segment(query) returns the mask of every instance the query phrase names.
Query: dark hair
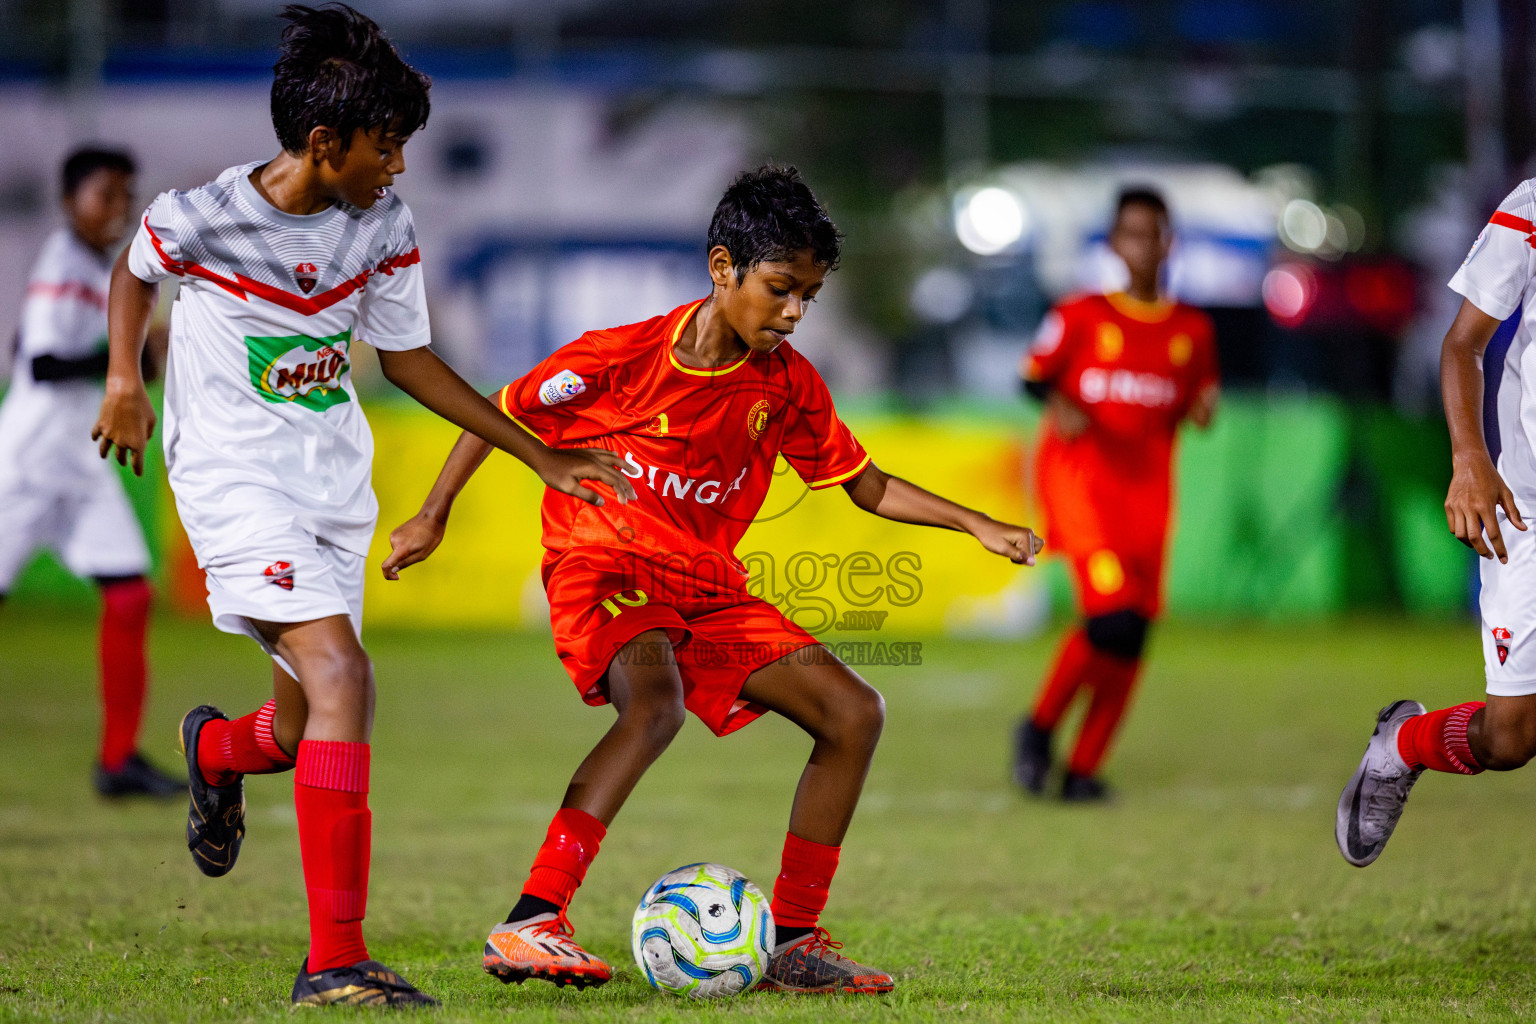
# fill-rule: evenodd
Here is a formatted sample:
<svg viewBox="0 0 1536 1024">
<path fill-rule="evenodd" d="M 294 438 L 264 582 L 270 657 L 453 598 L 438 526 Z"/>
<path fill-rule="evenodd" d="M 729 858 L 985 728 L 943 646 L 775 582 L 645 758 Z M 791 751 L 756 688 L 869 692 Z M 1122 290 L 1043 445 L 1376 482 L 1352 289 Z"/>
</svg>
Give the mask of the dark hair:
<svg viewBox="0 0 1536 1024">
<path fill-rule="evenodd" d="M 1170 217 L 1168 206 L 1161 193 L 1155 188 L 1148 186 L 1129 186 L 1120 191 L 1116 204 L 1114 221 L 1117 226 L 1121 215 L 1128 206 L 1139 205 L 1147 207 L 1166 220 Z"/>
<path fill-rule="evenodd" d="M 812 249 L 814 263 L 831 271 L 838 266 L 842 236 L 795 168 L 768 165 L 742 174 L 727 188 L 715 210 L 708 233 L 707 247 L 723 246 L 730 253 L 739 283 L 750 269 L 761 263 L 787 261 L 799 250 Z"/>
<path fill-rule="evenodd" d="M 322 124 L 336 132 L 346 146 L 357 129 L 383 129 L 396 138 L 408 136 L 426 123 L 430 108 L 430 78 L 405 63 L 375 22 L 343 3 L 329 3 L 317 8 L 294 4 L 285 5 L 278 16 L 288 22 L 282 33 L 281 54 L 275 65 L 270 108 L 278 139 L 285 150 L 296 155 L 307 150 L 309 131 Z"/>
<path fill-rule="evenodd" d="M 73 196 L 84 180 L 97 171 L 104 169 L 132 175 L 138 171 L 133 157 L 127 151 L 98 148 L 82 148 L 73 152 L 64 162 L 61 173 L 63 194 L 66 198 Z"/>
</svg>

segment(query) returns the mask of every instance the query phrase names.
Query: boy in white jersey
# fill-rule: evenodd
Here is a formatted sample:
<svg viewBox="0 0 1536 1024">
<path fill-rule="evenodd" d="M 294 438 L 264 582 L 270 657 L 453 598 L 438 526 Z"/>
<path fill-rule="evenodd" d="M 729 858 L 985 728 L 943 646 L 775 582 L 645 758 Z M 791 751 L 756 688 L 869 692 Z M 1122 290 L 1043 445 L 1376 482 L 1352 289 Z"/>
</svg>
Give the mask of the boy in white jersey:
<svg viewBox="0 0 1536 1024">
<path fill-rule="evenodd" d="M 1340 798 L 1335 836 L 1346 860 L 1362 868 L 1377 859 L 1396 824 L 1410 789 L 1425 769 L 1463 775 L 1518 769 L 1536 756 L 1536 535 L 1529 531 L 1520 511 L 1536 508 L 1536 455 L 1531 438 L 1536 418 L 1536 220 L 1536 179 L 1523 182 L 1504 200 L 1480 234 L 1449 286 L 1465 299 L 1444 341 L 1441 366 L 1443 397 L 1453 451 L 1453 477 L 1445 504 L 1449 529 L 1482 557 L 1480 606 L 1487 698 L 1428 713 L 1417 701 L 1399 700 L 1382 709 L 1363 759 Z"/>
<path fill-rule="evenodd" d="M 317 9 L 286 5 L 281 57 L 274 68 L 272 115 L 282 152 L 270 161 L 231 168 L 205 187 L 158 196 L 113 272 L 110 299 L 111 366 L 96 436 L 138 471 L 155 420 L 136 363 L 158 280 L 178 276 L 165 395 L 167 471 L 184 526 L 206 576 L 215 625 L 253 637 L 274 659 L 274 700 L 235 722 L 208 705 L 190 710 L 182 724 L 192 798 L 186 837 L 202 872 L 220 876 L 232 868 L 244 831 L 242 775 L 295 769 L 295 805 L 310 917 L 310 947 L 291 994 L 295 1004 L 409 1005 L 434 1002 L 369 956 L 362 938 L 371 827 L 367 798 L 374 679 L 359 638 L 364 560 L 378 512 L 370 481 L 372 441 L 350 380 L 351 348 L 360 339 L 376 348 L 385 377 L 427 407 L 529 464 L 551 488 L 598 502 L 582 480 L 603 480 L 624 499 L 634 494 L 609 453 L 552 451 L 519 428 L 432 354 L 418 251 L 409 210 L 388 188 L 404 168 L 403 145 L 429 114 L 428 79 L 405 63 L 373 22 L 341 3 Z"/>
<path fill-rule="evenodd" d="M 96 457 L 88 435 L 101 401 L 107 366 L 107 290 L 112 254 L 131 227 L 134 160 L 126 152 L 82 148 L 69 156 L 62 167 L 63 203 L 69 223 L 50 234 L 31 272 L 23 305 L 16 364 L 9 391 L 0 407 L 0 604 L 34 551 L 49 547 L 75 576 L 95 581 L 103 600 L 99 632 L 99 674 L 102 717 L 94 786 L 102 796 L 147 795 L 169 797 L 184 785 L 155 768 L 136 750 L 147 685 L 145 640 L 151 597 L 146 544 L 117 474 Z"/>
</svg>

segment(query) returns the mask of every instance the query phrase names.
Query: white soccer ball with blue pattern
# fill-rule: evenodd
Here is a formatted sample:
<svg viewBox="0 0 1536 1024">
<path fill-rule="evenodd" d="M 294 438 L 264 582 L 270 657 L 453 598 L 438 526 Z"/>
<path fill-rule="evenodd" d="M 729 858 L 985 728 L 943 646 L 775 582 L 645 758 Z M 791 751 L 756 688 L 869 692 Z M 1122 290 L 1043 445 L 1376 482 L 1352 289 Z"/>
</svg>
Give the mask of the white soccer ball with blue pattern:
<svg viewBox="0 0 1536 1024">
<path fill-rule="evenodd" d="M 668 872 L 646 891 L 633 917 L 632 946 L 637 965 L 655 989 L 695 998 L 732 996 L 755 987 L 766 969 L 775 941 L 775 928 L 768 900 L 757 886 L 734 870 L 716 863 L 691 864 Z"/>
</svg>

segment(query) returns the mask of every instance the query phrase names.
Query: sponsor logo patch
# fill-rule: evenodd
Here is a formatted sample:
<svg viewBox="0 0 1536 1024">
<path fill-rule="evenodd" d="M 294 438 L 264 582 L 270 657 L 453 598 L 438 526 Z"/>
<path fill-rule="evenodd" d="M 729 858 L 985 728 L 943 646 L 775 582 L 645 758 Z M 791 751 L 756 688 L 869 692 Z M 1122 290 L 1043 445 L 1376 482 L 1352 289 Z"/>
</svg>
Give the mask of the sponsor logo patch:
<svg viewBox="0 0 1536 1024">
<path fill-rule="evenodd" d="M 544 406 L 552 406 L 569 400 L 583 393 L 586 389 L 586 385 L 580 376 L 568 369 L 563 369 L 540 385 L 539 400 Z"/>
<path fill-rule="evenodd" d="M 309 294 L 317 284 L 318 278 L 318 271 L 314 264 L 305 262 L 296 265 L 293 272 L 295 280 L 299 287 L 305 294 Z"/>
<path fill-rule="evenodd" d="M 291 591 L 294 586 L 294 570 L 290 562 L 283 561 L 277 561 L 266 567 L 262 573 L 267 582 L 278 586 L 286 591 Z"/>
<path fill-rule="evenodd" d="M 1494 641 L 1499 662 L 1502 666 L 1506 662 L 1509 652 L 1509 643 L 1512 639 L 1511 631 L 1503 627 L 1494 627 L 1491 631 Z"/>
<path fill-rule="evenodd" d="M 245 337 L 251 382 L 263 399 L 275 403 L 292 403 L 318 412 L 351 400 L 342 385 L 344 376 L 350 371 L 350 329 L 337 334 L 323 339 L 300 336 L 274 337 Z"/>
<path fill-rule="evenodd" d="M 1485 226 L 1475 239 L 1461 265 L 1464 267 L 1468 264 L 1483 246 L 1489 233 L 1489 226 Z"/>
</svg>

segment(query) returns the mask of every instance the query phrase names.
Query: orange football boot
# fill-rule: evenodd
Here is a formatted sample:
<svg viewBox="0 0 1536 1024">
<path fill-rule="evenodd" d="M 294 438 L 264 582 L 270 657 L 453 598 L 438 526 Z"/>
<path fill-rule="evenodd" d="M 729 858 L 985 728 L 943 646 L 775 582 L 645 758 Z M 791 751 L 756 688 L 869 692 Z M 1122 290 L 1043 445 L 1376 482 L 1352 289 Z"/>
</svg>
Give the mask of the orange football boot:
<svg viewBox="0 0 1536 1024">
<path fill-rule="evenodd" d="M 605 984 L 613 975 L 609 965 L 586 951 L 573 941 L 574 930 L 563 912 L 558 914 L 544 914 L 519 922 L 504 923 L 495 927 L 487 938 L 484 948 L 483 969 L 505 983 L 521 983 L 531 978 L 549 981 L 559 986 L 574 985 L 577 989 Z"/>
</svg>

